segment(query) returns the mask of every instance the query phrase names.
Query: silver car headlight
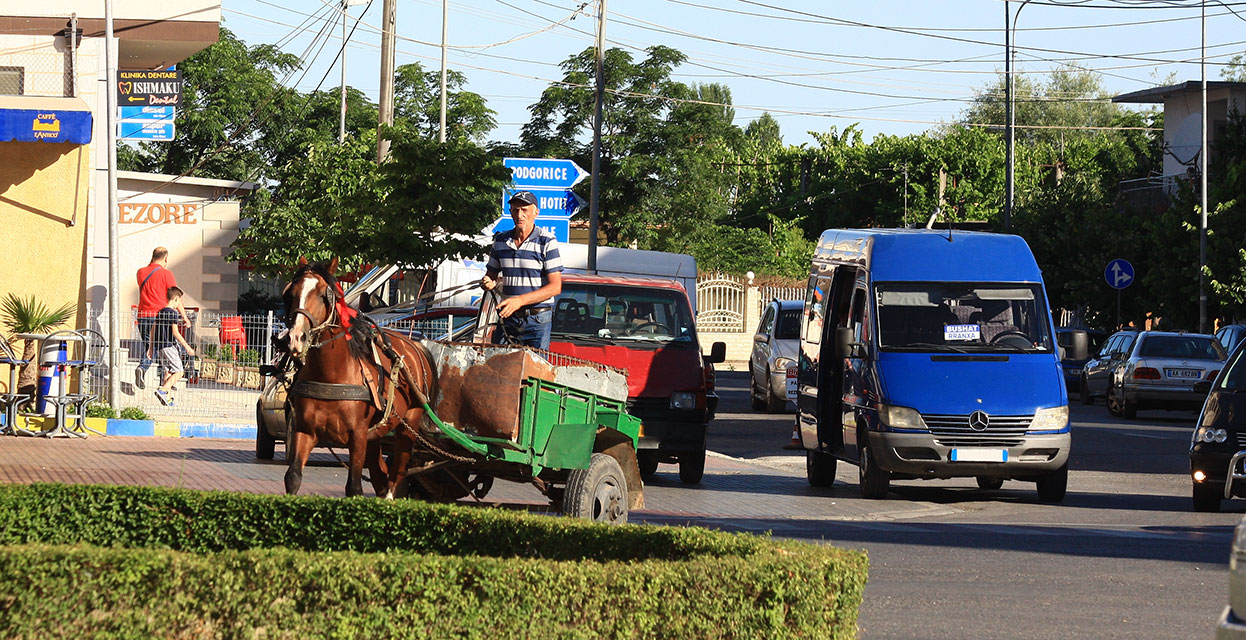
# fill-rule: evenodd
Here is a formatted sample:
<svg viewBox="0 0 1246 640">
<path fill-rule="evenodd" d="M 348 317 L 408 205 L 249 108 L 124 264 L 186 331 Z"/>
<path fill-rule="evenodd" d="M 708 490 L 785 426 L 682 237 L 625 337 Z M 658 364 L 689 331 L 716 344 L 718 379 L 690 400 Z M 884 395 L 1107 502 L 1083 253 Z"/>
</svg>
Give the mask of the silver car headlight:
<svg viewBox="0 0 1246 640">
<path fill-rule="evenodd" d="M 1227 430 L 1219 428 L 1199 427 L 1196 433 L 1196 440 L 1206 443 L 1224 443 L 1227 439 Z"/>
<path fill-rule="evenodd" d="M 696 409 L 696 396 L 695 392 L 681 391 L 672 393 L 670 400 L 670 409 Z"/>
<path fill-rule="evenodd" d="M 785 373 L 788 367 L 796 362 L 793 359 L 785 357 L 779 357 L 775 359 L 774 364 L 773 372 L 778 373 Z"/>
<path fill-rule="evenodd" d="M 1069 420 L 1069 410 L 1067 404 L 1062 406 L 1045 408 L 1040 409 L 1036 412 L 1031 424 L 1029 430 L 1034 431 L 1059 431 L 1064 429 L 1068 426 Z"/>
<path fill-rule="evenodd" d="M 924 429 L 928 428 L 919 412 L 912 408 L 885 404 L 880 404 L 878 409 L 881 422 L 887 427 L 903 429 Z"/>
</svg>

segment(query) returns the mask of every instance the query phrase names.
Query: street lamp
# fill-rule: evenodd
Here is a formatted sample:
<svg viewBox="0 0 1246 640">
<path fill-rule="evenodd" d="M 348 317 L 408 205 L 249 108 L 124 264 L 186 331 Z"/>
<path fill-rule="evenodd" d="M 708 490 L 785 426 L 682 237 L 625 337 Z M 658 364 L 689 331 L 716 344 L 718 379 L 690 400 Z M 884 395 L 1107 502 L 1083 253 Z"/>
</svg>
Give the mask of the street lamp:
<svg viewBox="0 0 1246 640">
<path fill-rule="evenodd" d="M 1017 18 L 1020 12 L 1030 0 L 1023 0 L 1015 15 L 1011 14 L 1009 1 L 1005 0 L 1005 28 L 1006 122 L 1006 197 L 1003 220 L 1005 231 L 1010 231 L 1015 197 L 1015 123 L 1013 67 L 1013 54 L 1012 34 L 1015 30 Z"/>
</svg>

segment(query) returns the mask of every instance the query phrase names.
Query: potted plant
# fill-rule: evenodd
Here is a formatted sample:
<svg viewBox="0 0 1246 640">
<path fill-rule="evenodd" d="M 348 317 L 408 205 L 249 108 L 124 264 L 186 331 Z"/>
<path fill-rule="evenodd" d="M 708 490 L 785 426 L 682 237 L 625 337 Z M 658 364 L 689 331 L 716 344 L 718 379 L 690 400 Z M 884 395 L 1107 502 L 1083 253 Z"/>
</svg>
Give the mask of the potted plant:
<svg viewBox="0 0 1246 640">
<path fill-rule="evenodd" d="M 237 352 L 237 367 L 235 379 L 237 385 L 245 388 L 259 390 L 262 386 L 263 380 L 259 372 L 260 353 L 254 349 L 248 348 Z"/>
<path fill-rule="evenodd" d="M 11 334 L 29 333 L 36 334 L 48 333 L 51 329 L 64 324 L 72 318 L 77 310 L 73 303 L 67 303 L 59 308 L 51 310 L 33 296 L 23 299 L 10 292 L 0 303 L 0 311 L 5 317 L 4 323 Z M 21 359 L 31 362 L 21 368 L 18 380 L 19 392 L 33 394 L 38 376 L 38 340 L 25 340 Z"/>
</svg>

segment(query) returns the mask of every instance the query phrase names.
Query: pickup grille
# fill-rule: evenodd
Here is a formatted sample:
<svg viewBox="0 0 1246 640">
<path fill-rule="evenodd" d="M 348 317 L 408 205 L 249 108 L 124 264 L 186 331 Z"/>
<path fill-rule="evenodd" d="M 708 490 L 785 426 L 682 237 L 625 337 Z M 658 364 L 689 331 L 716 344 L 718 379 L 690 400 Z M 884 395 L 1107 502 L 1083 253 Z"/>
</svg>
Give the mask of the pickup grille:
<svg viewBox="0 0 1246 640">
<path fill-rule="evenodd" d="M 1033 419 L 1032 415 L 1009 416 L 999 415 L 989 415 L 989 424 L 986 429 L 979 431 L 970 427 L 969 415 L 924 414 L 923 419 L 938 444 L 945 446 L 988 446 L 1007 447 L 1020 445 Z"/>
</svg>

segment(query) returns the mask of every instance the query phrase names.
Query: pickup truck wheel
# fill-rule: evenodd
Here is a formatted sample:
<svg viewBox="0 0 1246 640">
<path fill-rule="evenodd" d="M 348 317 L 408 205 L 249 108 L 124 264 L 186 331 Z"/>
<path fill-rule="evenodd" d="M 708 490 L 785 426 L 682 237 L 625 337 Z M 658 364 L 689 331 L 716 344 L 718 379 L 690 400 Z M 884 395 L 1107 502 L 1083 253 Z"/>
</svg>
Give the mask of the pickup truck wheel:
<svg viewBox="0 0 1246 640">
<path fill-rule="evenodd" d="M 701 451 L 693 453 L 686 453 L 679 456 L 679 473 L 680 481 L 685 484 L 696 484 L 701 482 L 704 473 L 705 459 L 705 451 L 703 448 Z"/>
<path fill-rule="evenodd" d="M 1044 502 L 1059 502 L 1063 500 L 1066 494 L 1068 474 L 1067 463 L 1056 471 L 1037 479 L 1037 491 L 1040 500 Z"/>
<path fill-rule="evenodd" d="M 767 404 L 757 387 L 755 380 L 750 370 L 750 405 L 752 410 L 759 411 L 767 409 Z"/>
<path fill-rule="evenodd" d="M 1004 480 L 1002 478 L 998 478 L 983 476 L 977 476 L 976 481 L 978 488 L 984 490 L 997 490 L 1001 488 Z"/>
<path fill-rule="evenodd" d="M 271 460 L 274 458 L 275 446 L 275 438 L 268 431 L 265 425 L 262 411 L 260 403 L 257 401 L 256 410 L 256 432 L 255 453 L 256 459 L 267 460 Z"/>
<path fill-rule="evenodd" d="M 1080 383 L 1080 400 L 1083 405 L 1092 405 L 1094 402 L 1094 398 L 1090 393 L 1088 381 L 1085 375 L 1083 373 Z"/>
<path fill-rule="evenodd" d="M 568 477 L 563 500 L 563 511 L 566 515 L 613 524 L 622 524 L 627 522 L 628 514 L 627 488 L 622 469 L 614 458 L 604 453 L 593 453 L 588 468 L 571 470 Z"/>
<path fill-rule="evenodd" d="M 884 499 L 888 493 L 891 473 L 878 467 L 871 448 L 864 437 L 859 444 L 860 457 L 859 466 L 859 484 L 862 497 L 869 499 Z"/>
<path fill-rule="evenodd" d="M 1215 483 L 1194 483 L 1192 487 L 1193 509 L 1197 512 L 1220 512 L 1224 488 L 1223 486 Z"/>
<path fill-rule="evenodd" d="M 659 463 L 657 456 L 637 453 L 637 461 L 640 473 L 644 477 L 651 477 L 656 473 Z"/>
<path fill-rule="evenodd" d="M 837 468 L 837 459 L 829 454 L 807 449 L 807 460 L 806 471 L 809 484 L 816 487 L 830 487 L 834 484 Z"/>
</svg>

